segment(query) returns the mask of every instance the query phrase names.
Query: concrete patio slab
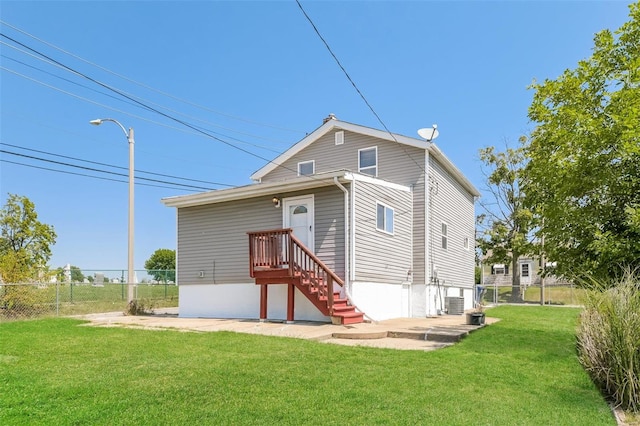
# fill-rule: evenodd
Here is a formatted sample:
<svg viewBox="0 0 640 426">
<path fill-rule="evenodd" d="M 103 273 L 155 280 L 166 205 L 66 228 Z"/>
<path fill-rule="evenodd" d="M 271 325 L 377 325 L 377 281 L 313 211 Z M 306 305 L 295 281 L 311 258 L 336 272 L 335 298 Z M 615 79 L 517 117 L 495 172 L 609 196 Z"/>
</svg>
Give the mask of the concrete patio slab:
<svg viewBox="0 0 640 426">
<path fill-rule="evenodd" d="M 343 345 L 412 350 L 433 350 L 450 345 L 460 340 L 470 332 L 482 327 L 466 325 L 465 315 L 446 315 L 430 318 L 401 318 L 371 323 L 364 323 L 348 325 L 335 325 L 328 323 L 297 321 L 292 323 L 243 319 L 179 318 L 177 308 L 158 309 L 154 314 L 143 316 L 127 316 L 119 312 L 83 315 L 78 317 L 89 321 L 88 325 L 100 327 L 124 327 L 154 330 L 175 330 L 191 332 L 208 332 L 225 331 L 314 340 Z M 487 318 L 485 323 L 490 324 L 498 320 Z"/>
</svg>

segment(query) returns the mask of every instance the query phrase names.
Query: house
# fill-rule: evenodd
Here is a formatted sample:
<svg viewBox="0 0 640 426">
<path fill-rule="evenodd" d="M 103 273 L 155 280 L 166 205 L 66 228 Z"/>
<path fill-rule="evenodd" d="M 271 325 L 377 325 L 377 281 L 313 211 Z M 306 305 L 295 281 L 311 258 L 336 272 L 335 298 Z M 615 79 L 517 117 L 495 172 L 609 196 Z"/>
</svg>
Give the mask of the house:
<svg viewBox="0 0 640 426">
<path fill-rule="evenodd" d="M 542 273 L 545 269 L 549 272 L 556 266 L 556 262 L 545 262 L 545 267 L 542 266 L 542 260 L 540 256 L 521 256 L 517 261 L 517 266 L 520 279 L 520 286 L 523 292 L 530 286 L 540 286 L 542 282 Z M 482 282 L 485 287 L 493 286 L 500 287 L 511 287 L 513 274 L 512 265 L 508 263 L 483 263 L 482 268 Z M 551 286 L 556 285 L 568 285 L 568 281 L 561 279 L 550 273 L 545 276 L 545 285 Z"/>
<path fill-rule="evenodd" d="M 338 120 L 331 114 L 322 125 L 251 176 L 253 184 L 233 188 L 162 199 L 164 205 L 177 208 L 177 282 L 179 286 L 179 313 L 184 317 L 246 318 L 354 322 L 402 317 L 423 317 L 444 313 L 447 302 L 454 299 L 467 310 L 473 306 L 475 199 L 480 194 L 433 142 L 404 136 Z"/>
</svg>

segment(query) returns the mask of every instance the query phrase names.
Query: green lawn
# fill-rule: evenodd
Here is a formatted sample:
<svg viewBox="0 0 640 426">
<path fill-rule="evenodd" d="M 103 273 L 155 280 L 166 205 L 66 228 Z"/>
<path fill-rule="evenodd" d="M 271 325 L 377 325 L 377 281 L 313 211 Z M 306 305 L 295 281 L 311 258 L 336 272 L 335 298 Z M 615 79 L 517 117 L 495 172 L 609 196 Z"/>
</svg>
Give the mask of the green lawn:
<svg viewBox="0 0 640 426">
<path fill-rule="evenodd" d="M 272 425 L 292 424 L 433 425 L 615 425 L 611 411 L 576 360 L 574 330 L 578 310 L 565 308 L 504 306 L 487 311 L 490 316 L 501 317 L 502 321 L 478 331 L 452 347 L 431 352 L 407 351 L 341 346 L 294 339 L 229 333 L 193 333 L 112 328 L 80 327 L 81 322 L 65 318 L 0 323 L 0 424 L 249 424 Z"/>
</svg>

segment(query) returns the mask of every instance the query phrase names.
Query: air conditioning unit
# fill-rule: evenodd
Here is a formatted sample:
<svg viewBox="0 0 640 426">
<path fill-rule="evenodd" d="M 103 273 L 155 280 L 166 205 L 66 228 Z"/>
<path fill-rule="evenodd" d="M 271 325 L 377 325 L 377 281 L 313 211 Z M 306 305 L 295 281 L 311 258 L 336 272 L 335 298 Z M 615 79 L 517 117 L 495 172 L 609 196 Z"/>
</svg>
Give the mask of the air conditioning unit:
<svg viewBox="0 0 640 426">
<path fill-rule="evenodd" d="M 449 315 L 462 315 L 464 312 L 464 297 L 445 297 L 445 309 Z"/>
</svg>

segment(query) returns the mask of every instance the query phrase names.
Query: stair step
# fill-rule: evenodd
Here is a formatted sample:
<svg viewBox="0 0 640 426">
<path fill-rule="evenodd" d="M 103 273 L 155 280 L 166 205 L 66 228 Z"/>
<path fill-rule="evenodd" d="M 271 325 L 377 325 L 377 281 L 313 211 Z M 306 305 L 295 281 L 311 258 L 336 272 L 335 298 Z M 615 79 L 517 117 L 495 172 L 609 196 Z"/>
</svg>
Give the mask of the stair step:
<svg viewBox="0 0 640 426">
<path fill-rule="evenodd" d="M 339 298 L 336 296 L 334 296 L 334 306 L 337 304 L 342 305 L 347 303 L 349 301 L 346 299 Z M 317 296 L 318 300 L 319 300 L 323 302 L 327 302 L 328 300 L 329 299 L 325 296 Z"/>
<path fill-rule="evenodd" d="M 338 315 L 342 319 L 341 323 L 344 325 L 351 324 L 363 323 L 364 316 L 362 313 L 354 312 L 353 313 L 344 315 Z"/>
<path fill-rule="evenodd" d="M 334 312 L 344 312 L 355 311 L 355 307 L 351 305 L 344 304 L 336 305 L 334 303 Z"/>
<path fill-rule="evenodd" d="M 293 274 L 289 275 L 290 268 L 257 268 L 254 272 L 254 276 L 256 284 L 268 285 L 269 284 L 293 284 L 325 315 L 329 315 L 328 298 L 327 294 L 328 286 L 327 276 L 322 272 L 316 275 L 315 271 L 307 271 L 303 270 L 298 266 L 294 266 Z M 340 286 L 334 282 L 333 303 L 332 315 L 330 315 L 333 321 L 338 324 L 355 324 L 364 322 L 364 314 L 360 312 L 356 312 L 356 307 L 351 305 L 347 299 L 341 297 Z"/>
</svg>

